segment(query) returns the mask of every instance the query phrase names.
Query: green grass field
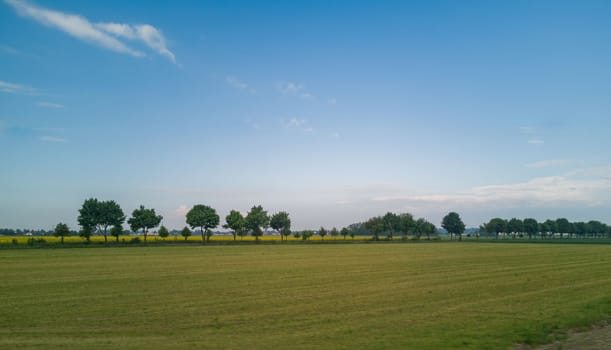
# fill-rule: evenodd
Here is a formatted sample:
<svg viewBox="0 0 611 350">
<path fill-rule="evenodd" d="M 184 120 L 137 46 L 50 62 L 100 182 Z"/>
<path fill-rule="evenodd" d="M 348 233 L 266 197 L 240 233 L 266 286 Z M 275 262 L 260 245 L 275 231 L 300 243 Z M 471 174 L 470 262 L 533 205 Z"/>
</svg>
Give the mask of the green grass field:
<svg viewBox="0 0 611 350">
<path fill-rule="evenodd" d="M 444 243 L 298 245 L 180 246 L 46 249 L 0 249 L 0 349 L 377 349 L 388 348 L 419 349 L 504 349 L 518 342 L 545 342 L 549 335 L 607 318 L 611 313 L 611 245 Z"/>
</svg>

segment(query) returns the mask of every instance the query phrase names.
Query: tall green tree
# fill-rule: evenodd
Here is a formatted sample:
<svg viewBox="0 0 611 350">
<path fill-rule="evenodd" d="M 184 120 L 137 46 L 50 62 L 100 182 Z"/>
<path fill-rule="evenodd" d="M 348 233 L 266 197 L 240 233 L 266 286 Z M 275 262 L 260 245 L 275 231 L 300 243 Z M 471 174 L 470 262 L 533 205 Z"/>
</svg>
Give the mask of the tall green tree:
<svg viewBox="0 0 611 350">
<path fill-rule="evenodd" d="M 349 235 L 350 231 L 349 232 L 348 228 L 344 227 L 340 230 L 340 234 L 344 237 L 342 238 L 345 240 L 347 235 Z"/>
<path fill-rule="evenodd" d="M 396 232 L 400 230 L 401 224 L 401 218 L 396 214 L 389 212 L 387 212 L 383 217 L 384 227 L 384 231 L 387 232 L 388 237 L 391 241 L 392 240 L 395 233 Z"/>
<path fill-rule="evenodd" d="M 263 229 L 269 225 L 270 219 L 267 213 L 260 204 L 252 207 L 248 213 L 245 219 L 246 223 L 246 228 L 250 230 L 253 236 L 255 236 L 257 242 L 259 241 L 259 237 L 263 235 Z"/>
<path fill-rule="evenodd" d="M 183 236 L 185 240 L 186 241 L 187 241 L 189 237 L 190 237 L 192 233 L 189 227 L 185 226 L 181 231 L 181 236 Z"/>
<path fill-rule="evenodd" d="M 85 200 L 82 206 L 79 210 L 79 215 L 77 220 L 82 229 L 80 232 L 81 237 L 84 237 L 89 243 L 91 235 L 96 229 L 100 220 L 100 207 L 98 199 L 94 198 L 90 198 Z"/>
<path fill-rule="evenodd" d="M 379 216 L 378 216 L 370 218 L 366 223 L 365 221 L 365 226 L 374 236 L 374 240 L 377 241 L 379 240 L 379 234 L 385 231 L 385 226 L 383 218 Z"/>
<path fill-rule="evenodd" d="M 515 239 L 516 235 L 522 233 L 523 231 L 523 224 L 522 220 L 515 218 L 511 218 L 507 223 L 507 229 L 509 233 L 511 233 L 513 238 Z"/>
<path fill-rule="evenodd" d="M 333 237 L 335 241 L 336 238 L 339 234 L 339 232 L 337 228 L 335 227 L 333 227 L 330 231 L 329 233 L 331 237 Z"/>
<path fill-rule="evenodd" d="M 497 240 L 498 240 L 499 234 L 503 232 L 503 233 L 506 232 L 506 227 L 507 223 L 504 219 L 500 218 L 492 218 L 488 223 L 484 225 L 486 229 L 487 232 L 494 233 Z"/>
<path fill-rule="evenodd" d="M 559 218 L 557 219 L 556 220 L 556 228 L 558 233 L 562 235 L 565 234 L 569 234 L 569 236 L 572 232 L 572 224 L 565 218 Z"/>
<path fill-rule="evenodd" d="M 327 231 L 324 227 L 321 226 L 318 232 L 318 233 L 321 238 L 321 240 L 325 241 L 324 240 L 325 235 L 326 236 L 328 232 Z"/>
<path fill-rule="evenodd" d="M 223 227 L 232 231 L 233 239 L 235 241 L 237 235 L 243 236 L 243 232 L 245 231 L 245 219 L 239 211 L 235 210 L 231 210 L 231 212 L 227 215 L 225 219 L 226 223 Z"/>
<path fill-rule="evenodd" d="M 281 211 L 271 216 L 270 223 L 270 227 L 275 230 L 279 232 L 281 237 L 281 241 L 285 236 L 288 240 L 288 235 L 290 235 L 291 221 L 287 212 Z"/>
<path fill-rule="evenodd" d="M 209 241 L 211 234 L 211 229 L 217 227 L 220 221 L 220 218 L 215 209 L 211 207 L 206 205 L 199 204 L 194 206 L 186 215 L 186 222 L 194 229 L 198 227 L 200 228 L 201 235 L 202 239 L 202 243 Z M 204 237 L 204 231 L 206 235 Z"/>
<path fill-rule="evenodd" d="M 160 223 L 163 218 L 161 215 L 156 215 L 154 208 L 147 209 L 141 204 L 140 207 L 136 209 L 132 212 L 132 217 L 128 220 L 128 224 L 129 224 L 132 231 L 136 232 L 141 229 L 143 230 L 144 240 L 146 243 L 147 239 L 147 234 L 148 230 L 157 227 Z"/>
<path fill-rule="evenodd" d="M 453 234 L 458 235 L 460 241 L 462 239 L 462 235 L 465 229 L 465 226 L 463 222 L 458 213 L 454 212 L 450 212 L 443 218 L 442 223 L 442 227 L 452 235 Z"/>
<path fill-rule="evenodd" d="M 531 240 L 533 235 L 537 234 L 539 227 L 538 221 L 532 218 L 527 218 L 523 220 L 523 228 L 524 232 L 526 232 L 529 238 Z"/>
<path fill-rule="evenodd" d="M 125 220 L 125 215 L 123 211 L 119 205 L 115 201 L 111 200 L 112 201 L 107 201 L 99 202 L 100 209 L 100 213 L 98 225 L 102 230 L 104 238 L 105 243 L 107 243 L 107 228 L 123 224 Z"/>
<path fill-rule="evenodd" d="M 60 237 L 62 245 L 64 242 L 64 237 L 70 235 L 70 231 L 68 225 L 60 222 L 56 226 L 54 230 L 54 234 L 56 237 Z"/>
<path fill-rule="evenodd" d="M 415 224 L 414 218 L 413 218 L 412 214 L 408 213 L 403 213 L 399 215 L 399 229 L 404 238 L 405 240 L 411 231 L 412 232 L 414 228 Z"/>
<path fill-rule="evenodd" d="M 83 227 L 84 234 L 88 241 L 92 232 L 101 231 L 104 237 L 105 243 L 107 242 L 107 228 L 117 225 L 121 225 L 125 220 L 125 216 L 119 205 L 114 201 L 100 201 L 95 198 L 86 199 L 79 211 L 78 223 Z"/>
</svg>

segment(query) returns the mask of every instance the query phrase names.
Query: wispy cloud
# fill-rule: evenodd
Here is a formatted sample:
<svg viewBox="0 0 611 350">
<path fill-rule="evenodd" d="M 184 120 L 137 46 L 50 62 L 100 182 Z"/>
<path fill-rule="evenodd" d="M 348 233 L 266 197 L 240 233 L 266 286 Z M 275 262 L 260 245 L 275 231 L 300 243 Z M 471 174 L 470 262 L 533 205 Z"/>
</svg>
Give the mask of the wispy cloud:
<svg viewBox="0 0 611 350">
<path fill-rule="evenodd" d="M 294 96 L 306 99 L 309 99 L 315 97 L 305 89 L 307 88 L 302 84 L 290 82 L 284 83 L 279 85 L 280 92 L 284 95 L 290 96 Z"/>
<path fill-rule="evenodd" d="M 15 8 L 20 15 L 31 18 L 46 26 L 58 29 L 71 36 L 112 51 L 139 57 L 146 56 L 143 52 L 132 48 L 119 39 L 135 40 L 140 42 L 175 63 L 175 55 L 167 49 L 165 39 L 160 30 L 148 24 L 133 25 L 114 23 L 93 23 L 83 16 L 48 9 L 34 5 L 24 1 L 16 0 L 5 0 L 5 2 Z"/>
<path fill-rule="evenodd" d="M 50 136 L 42 136 L 38 139 L 41 141 L 45 142 L 60 143 L 64 143 L 68 141 L 67 139 L 58 137 Z"/>
<path fill-rule="evenodd" d="M 245 83 L 241 81 L 237 78 L 233 76 L 227 76 L 225 79 L 226 83 L 233 87 L 237 89 L 246 91 L 252 94 L 256 94 L 256 90 Z"/>
<path fill-rule="evenodd" d="M 544 160 L 526 164 L 526 167 L 533 168 L 538 168 L 553 167 L 567 165 L 573 162 L 573 160 L 569 159 L 552 159 L 550 160 Z"/>
<path fill-rule="evenodd" d="M 445 194 L 415 194 L 411 193 L 374 196 L 370 199 L 375 202 L 394 201 L 411 204 L 425 205 L 466 206 L 482 205 L 507 208 L 520 206 L 539 207 L 555 207 L 569 203 L 588 206 L 596 206 L 608 203 L 611 193 L 611 177 L 584 178 L 568 174 L 563 176 L 538 177 L 525 182 L 475 187 L 464 192 Z"/>
<path fill-rule="evenodd" d="M 21 94 L 34 94 L 38 91 L 35 88 L 25 85 L 0 81 L 0 92 L 10 93 Z"/>
<path fill-rule="evenodd" d="M 59 109 L 64 108 L 64 105 L 61 104 L 44 101 L 40 101 L 36 103 L 38 106 L 48 108 L 52 108 Z"/>
<path fill-rule="evenodd" d="M 314 131 L 313 127 L 310 126 L 308 121 L 304 119 L 295 118 L 291 118 L 291 119 L 282 121 L 283 126 L 288 129 L 297 129 L 307 133 L 313 132 Z"/>
<path fill-rule="evenodd" d="M 529 144 L 536 145 L 540 145 L 544 144 L 544 141 L 542 139 L 538 138 L 532 138 L 527 141 Z"/>
<path fill-rule="evenodd" d="M 0 52 L 13 55 L 18 55 L 22 53 L 18 50 L 10 46 L 4 45 L 0 45 Z"/>
</svg>

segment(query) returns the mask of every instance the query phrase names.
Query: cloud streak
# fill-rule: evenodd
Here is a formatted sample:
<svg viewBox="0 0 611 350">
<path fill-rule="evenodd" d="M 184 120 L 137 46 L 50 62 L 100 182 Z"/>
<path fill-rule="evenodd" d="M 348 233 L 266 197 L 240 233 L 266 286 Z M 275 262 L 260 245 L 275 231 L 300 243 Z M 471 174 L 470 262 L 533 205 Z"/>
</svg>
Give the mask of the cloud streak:
<svg viewBox="0 0 611 350">
<path fill-rule="evenodd" d="M 69 140 L 63 138 L 51 136 L 43 136 L 39 138 L 39 140 L 44 142 L 59 143 L 65 143 Z"/>
<path fill-rule="evenodd" d="M 167 49 L 165 39 L 160 30 L 148 24 L 133 25 L 114 23 L 93 23 L 83 16 L 48 9 L 30 4 L 24 1 L 14 0 L 4 0 L 7 4 L 13 7 L 21 16 L 30 18 L 45 26 L 57 29 L 71 36 L 81 40 L 112 51 L 137 57 L 147 56 L 143 52 L 128 46 L 118 38 L 139 41 L 159 54 L 166 57 L 174 63 L 176 63 L 174 54 Z"/>
<path fill-rule="evenodd" d="M 542 168 L 551 167 L 562 166 L 567 165 L 573 162 L 571 159 L 552 159 L 550 160 L 544 160 L 526 164 L 526 167 L 533 168 Z"/>
<path fill-rule="evenodd" d="M 466 206 L 482 205 L 500 207 L 515 207 L 519 206 L 542 207 L 555 207 L 569 203 L 588 206 L 598 206 L 608 202 L 611 194 L 611 177 L 582 178 L 569 175 L 561 176 L 538 177 L 522 183 L 491 185 L 476 187 L 460 193 L 446 194 L 414 194 L 375 196 L 370 199 L 375 202 L 395 201 L 406 203 L 415 203 L 422 205 Z"/>
<path fill-rule="evenodd" d="M 32 87 L 20 84 L 6 82 L 4 81 L 0 81 L 0 92 L 10 93 L 17 94 L 35 94 L 38 90 Z"/>
<path fill-rule="evenodd" d="M 298 83 L 288 82 L 289 83 L 280 84 L 279 89 L 282 94 L 288 96 L 293 96 L 302 98 L 307 99 L 313 98 L 314 96 L 306 90 L 304 85 Z"/>
<path fill-rule="evenodd" d="M 36 103 L 36 104 L 41 107 L 59 109 L 64 108 L 64 105 L 61 104 L 44 101 L 40 101 Z"/>
<path fill-rule="evenodd" d="M 252 94 L 256 94 L 256 90 L 245 83 L 241 81 L 237 78 L 233 76 L 227 76 L 225 79 L 226 83 L 233 87 L 237 89 L 246 91 Z"/>
</svg>

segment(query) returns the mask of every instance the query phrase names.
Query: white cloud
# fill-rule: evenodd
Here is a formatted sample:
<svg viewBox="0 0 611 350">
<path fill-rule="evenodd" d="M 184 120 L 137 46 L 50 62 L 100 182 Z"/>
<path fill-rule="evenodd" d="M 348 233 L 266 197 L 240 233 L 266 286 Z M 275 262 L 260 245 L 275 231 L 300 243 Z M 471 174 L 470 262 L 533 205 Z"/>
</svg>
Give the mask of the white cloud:
<svg viewBox="0 0 611 350">
<path fill-rule="evenodd" d="M 544 160 L 526 164 L 526 167 L 534 168 L 538 168 L 551 167 L 567 165 L 573 162 L 573 160 L 569 159 L 552 159 L 550 160 Z"/>
<path fill-rule="evenodd" d="M 314 96 L 306 90 L 305 86 L 301 84 L 290 82 L 282 84 L 281 83 L 279 87 L 282 94 L 289 96 L 294 96 L 306 99 L 314 98 Z"/>
<path fill-rule="evenodd" d="M 63 138 L 51 136 L 43 136 L 39 138 L 41 141 L 48 142 L 59 143 L 63 143 L 67 142 L 67 140 Z"/>
<path fill-rule="evenodd" d="M 337 103 L 337 99 L 335 98 L 330 98 L 329 100 L 328 98 L 328 103 L 333 105 Z"/>
<path fill-rule="evenodd" d="M 18 55 L 22 53 L 18 50 L 10 46 L 4 45 L 0 45 L 0 52 L 7 53 L 7 54 Z"/>
<path fill-rule="evenodd" d="M 174 210 L 174 213 L 176 217 L 179 217 L 184 218 L 189 210 L 188 206 L 185 204 L 180 204 L 179 207 Z"/>
<path fill-rule="evenodd" d="M 225 80 L 227 84 L 237 89 L 242 90 L 248 91 L 249 93 L 254 94 L 256 93 L 256 90 L 252 88 L 247 84 L 232 76 L 227 76 Z"/>
<path fill-rule="evenodd" d="M 314 131 L 313 127 L 309 125 L 308 121 L 304 119 L 294 118 L 292 118 L 287 121 L 282 121 L 282 123 L 286 129 L 297 129 L 302 131 L 306 133 L 309 133 Z"/>
<path fill-rule="evenodd" d="M 544 144 L 544 141 L 539 138 L 532 138 L 528 140 L 528 143 L 531 144 L 536 145 L 540 145 Z"/>
<path fill-rule="evenodd" d="M 582 206 L 596 206 L 610 202 L 611 194 L 611 177 L 583 178 L 575 176 L 566 175 L 535 178 L 525 182 L 508 184 L 482 186 L 473 188 L 463 192 L 446 194 L 415 194 L 411 193 L 374 196 L 370 199 L 375 202 L 396 201 L 407 203 L 418 203 L 418 205 L 444 205 L 448 207 L 481 205 L 507 208 L 524 206 L 537 207 L 555 207 L 570 203 Z"/>
<path fill-rule="evenodd" d="M 75 14 L 65 13 L 36 6 L 23 1 L 15 0 L 5 0 L 6 3 L 14 7 L 20 15 L 31 18 L 44 25 L 61 30 L 65 33 L 79 39 L 96 45 L 109 50 L 138 57 L 146 56 L 143 52 L 130 47 L 118 39 L 120 38 L 139 41 L 158 53 L 176 63 L 174 54 L 167 49 L 165 39 L 160 30 L 148 24 L 133 25 L 116 23 L 92 23 L 85 17 Z"/>
<path fill-rule="evenodd" d="M 34 88 L 29 86 L 13 83 L 10 83 L 2 81 L 0 81 L 0 92 L 11 93 L 32 94 L 34 94 L 38 91 Z"/>
<path fill-rule="evenodd" d="M 56 103 L 48 102 L 44 101 L 40 101 L 36 103 L 36 104 L 41 107 L 52 108 L 61 109 L 59 108 L 64 108 L 64 105 Z"/>
</svg>

